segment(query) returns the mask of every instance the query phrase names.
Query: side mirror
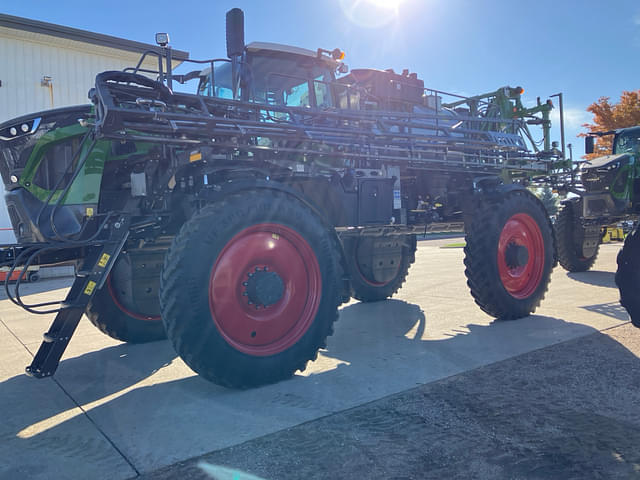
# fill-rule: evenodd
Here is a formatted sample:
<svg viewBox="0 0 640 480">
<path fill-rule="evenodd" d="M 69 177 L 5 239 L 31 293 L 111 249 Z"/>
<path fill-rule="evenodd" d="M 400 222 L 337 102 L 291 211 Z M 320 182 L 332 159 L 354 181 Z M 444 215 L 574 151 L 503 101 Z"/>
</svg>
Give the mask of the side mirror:
<svg viewBox="0 0 640 480">
<path fill-rule="evenodd" d="M 585 139 L 585 152 L 586 154 L 590 154 L 594 153 L 594 141 L 595 137 L 593 136 L 586 136 Z"/>
</svg>

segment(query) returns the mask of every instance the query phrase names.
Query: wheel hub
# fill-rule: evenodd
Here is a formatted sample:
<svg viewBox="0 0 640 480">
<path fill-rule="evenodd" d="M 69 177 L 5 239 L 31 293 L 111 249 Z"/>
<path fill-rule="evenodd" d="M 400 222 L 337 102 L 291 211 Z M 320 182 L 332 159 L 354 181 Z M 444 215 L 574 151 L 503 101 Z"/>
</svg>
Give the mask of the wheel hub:
<svg viewBox="0 0 640 480">
<path fill-rule="evenodd" d="M 505 259 L 506 263 L 509 268 L 514 269 L 519 267 L 526 266 L 529 260 L 529 253 L 527 247 L 511 242 L 507 247 L 505 251 Z"/>
<path fill-rule="evenodd" d="M 282 298 L 284 291 L 284 284 L 281 278 L 276 272 L 268 271 L 267 266 L 261 270 L 258 266 L 256 271 L 248 274 L 248 280 L 244 283 L 246 296 L 248 297 L 248 304 L 257 306 L 255 308 L 263 307 L 265 308 L 276 303 Z"/>
<path fill-rule="evenodd" d="M 540 284 L 543 275 L 545 262 L 545 249 L 544 242 L 540 228 L 533 217 L 523 212 L 515 214 L 506 221 L 498 239 L 497 258 L 498 270 L 502 284 L 507 292 L 516 299 L 525 299 L 534 293 Z"/>
<path fill-rule="evenodd" d="M 219 332 L 233 348 L 250 355 L 265 356 L 278 354 L 291 347 L 304 335 L 312 324 L 318 311 L 322 293 L 322 273 L 314 250 L 298 232 L 282 224 L 264 223 L 245 228 L 232 237 L 221 250 L 211 271 L 209 282 L 209 306 L 213 320 Z"/>
</svg>

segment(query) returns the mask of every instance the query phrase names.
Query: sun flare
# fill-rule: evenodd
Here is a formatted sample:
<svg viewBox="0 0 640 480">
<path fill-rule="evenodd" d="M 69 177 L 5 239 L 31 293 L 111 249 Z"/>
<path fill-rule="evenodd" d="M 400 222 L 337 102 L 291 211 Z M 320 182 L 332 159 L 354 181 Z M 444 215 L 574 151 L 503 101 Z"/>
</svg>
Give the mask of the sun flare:
<svg viewBox="0 0 640 480">
<path fill-rule="evenodd" d="M 385 26 L 397 20 L 400 15 L 400 7 L 407 0 L 340 0 L 343 12 L 348 19 L 353 23 L 361 27 L 368 28 L 377 28 Z"/>
<path fill-rule="evenodd" d="M 376 7 L 397 12 L 400 6 L 404 0 L 364 0 L 365 3 L 369 3 Z"/>
</svg>

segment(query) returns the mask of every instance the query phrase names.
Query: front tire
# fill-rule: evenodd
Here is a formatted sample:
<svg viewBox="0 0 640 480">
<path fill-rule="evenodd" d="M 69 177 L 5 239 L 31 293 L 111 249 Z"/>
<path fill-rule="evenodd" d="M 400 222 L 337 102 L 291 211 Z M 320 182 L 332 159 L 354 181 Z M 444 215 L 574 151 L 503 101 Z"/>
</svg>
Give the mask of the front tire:
<svg viewBox="0 0 640 480">
<path fill-rule="evenodd" d="M 623 246 L 618 255 L 617 260 L 618 268 L 615 277 L 615 281 L 620 293 L 620 303 L 629 313 L 632 322 L 636 327 L 640 328 L 640 228 L 637 228 L 634 232 L 628 235 Z"/>
<path fill-rule="evenodd" d="M 481 309 L 490 315 L 503 320 L 520 318 L 533 313 L 543 298 L 549 284 L 551 272 L 556 263 L 552 227 L 543 205 L 534 195 L 525 190 L 515 190 L 503 195 L 498 199 L 482 199 L 466 227 L 465 270 L 472 296 Z"/>
<path fill-rule="evenodd" d="M 576 212 L 580 210 L 580 203 L 566 202 L 560 209 L 555 224 L 558 260 L 562 267 L 571 272 L 583 272 L 589 270 L 593 265 L 597 257 L 599 249 L 599 242 L 595 247 L 589 246 L 586 252 L 583 246 L 584 228 L 580 223 L 576 221 Z"/>
<path fill-rule="evenodd" d="M 304 370 L 308 361 L 316 358 L 318 349 L 324 347 L 327 336 L 331 334 L 341 296 L 342 272 L 340 268 L 337 242 L 313 211 L 297 199 L 285 193 L 263 190 L 231 195 L 217 203 L 208 205 L 183 225 L 167 255 L 161 281 L 161 296 L 162 315 L 170 339 L 179 355 L 194 371 L 214 383 L 233 388 L 246 388 L 276 382 L 290 377 L 297 370 Z"/>
<path fill-rule="evenodd" d="M 398 291 L 406 279 L 411 264 L 415 261 L 416 241 L 416 235 L 385 237 L 366 237 L 350 240 L 346 255 L 347 255 L 352 296 L 363 302 L 372 302 L 384 300 L 390 297 Z"/>
</svg>

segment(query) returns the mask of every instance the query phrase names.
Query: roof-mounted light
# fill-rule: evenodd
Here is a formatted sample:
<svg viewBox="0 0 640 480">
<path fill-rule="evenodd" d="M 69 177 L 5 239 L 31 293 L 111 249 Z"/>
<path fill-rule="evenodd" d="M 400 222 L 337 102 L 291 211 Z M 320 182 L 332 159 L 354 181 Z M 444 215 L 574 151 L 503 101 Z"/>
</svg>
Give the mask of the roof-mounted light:
<svg viewBox="0 0 640 480">
<path fill-rule="evenodd" d="M 155 40 L 158 45 L 162 47 L 166 47 L 169 43 L 170 39 L 169 38 L 169 34 L 167 33 L 156 33 L 155 36 Z"/>
<path fill-rule="evenodd" d="M 333 60 L 338 61 L 342 61 L 345 57 L 345 52 L 341 50 L 338 48 L 331 50 L 331 51 L 319 48 L 317 50 L 317 57 L 320 58 L 324 55 L 322 54 L 328 54 Z"/>
</svg>

